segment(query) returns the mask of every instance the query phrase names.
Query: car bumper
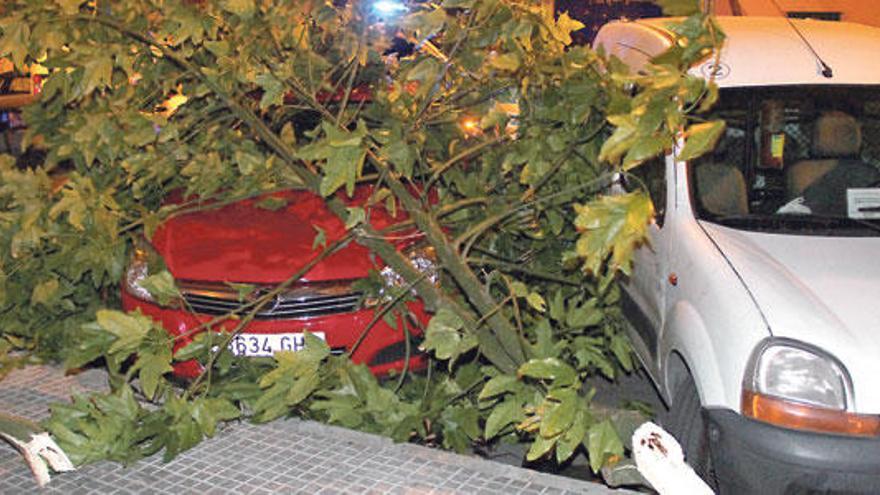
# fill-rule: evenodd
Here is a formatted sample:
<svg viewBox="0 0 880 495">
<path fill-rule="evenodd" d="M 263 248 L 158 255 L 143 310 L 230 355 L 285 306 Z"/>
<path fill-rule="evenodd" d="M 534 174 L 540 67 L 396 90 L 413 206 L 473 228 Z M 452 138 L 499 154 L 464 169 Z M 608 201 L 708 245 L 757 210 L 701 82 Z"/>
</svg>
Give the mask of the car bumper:
<svg viewBox="0 0 880 495">
<path fill-rule="evenodd" d="M 747 418 L 729 409 L 704 409 L 704 416 L 712 453 L 712 458 L 721 493 L 877 493 L 880 488 L 880 439 L 843 436 L 800 431 L 778 427 Z"/>
<path fill-rule="evenodd" d="M 374 312 L 368 309 L 358 311 L 299 319 L 279 320 L 257 320 L 250 322 L 242 332 L 260 334 L 279 333 L 322 332 L 325 336 L 326 342 L 333 352 L 339 354 L 350 351 L 374 317 Z M 403 322 L 399 321 L 396 329 L 380 318 L 363 338 L 351 356 L 353 362 L 367 364 L 376 375 L 404 369 L 407 362 L 406 334 L 403 329 Z M 122 299 L 124 311 L 138 310 L 159 322 L 171 335 L 180 336 L 175 345 L 176 350 L 190 342 L 197 328 L 216 317 L 205 315 L 195 314 L 178 309 L 163 308 L 133 297 L 123 290 Z M 420 330 L 407 323 L 407 329 L 411 336 L 409 365 L 411 369 L 423 368 L 426 362 L 425 356 L 417 351 L 416 344 L 421 336 Z M 175 364 L 174 373 L 183 378 L 193 378 L 201 372 L 200 366 L 195 360 Z M 420 302 L 409 303 L 409 308 L 422 324 L 426 324 L 428 318 Z M 227 321 L 218 326 L 232 331 L 238 321 Z"/>
</svg>

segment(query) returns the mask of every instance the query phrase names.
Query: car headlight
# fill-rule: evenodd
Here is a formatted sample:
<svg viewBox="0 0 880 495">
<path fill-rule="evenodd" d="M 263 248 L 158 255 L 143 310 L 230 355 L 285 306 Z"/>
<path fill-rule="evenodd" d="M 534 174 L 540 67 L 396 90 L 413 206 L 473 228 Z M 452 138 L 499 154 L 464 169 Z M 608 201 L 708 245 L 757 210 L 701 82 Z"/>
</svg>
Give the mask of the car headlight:
<svg viewBox="0 0 880 495">
<path fill-rule="evenodd" d="M 752 418 L 781 426 L 822 432 L 872 436 L 880 433 L 880 416 L 854 414 L 847 411 L 853 408 L 853 397 L 851 379 L 842 364 L 832 356 L 818 349 L 794 340 L 779 338 L 770 338 L 761 343 L 753 353 L 749 361 L 744 379 L 741 405 L 743 414 Z"/>
<path fill-rule="evenodd" d="M 155 299 L 147 289 L 140 284 L 149 277 L 160 271 L 161 257 L 150 244 L 146 240 L 140 239 L 135 242 L 132 251 L 123 282 L 124 288 L 129 294 L 139 299 L 149 302 L 156 303 Z"/>
<path fill-rule="evenodd" d="M 439 273 L 436 262 L 436 254 L 434 248 L 428 245 L 417 245 L 408 249 L 404 250 L 403 254 L 407 257 L 415 269 L 425 276 L 425 278 L 435 285 L 439 282 Z M 380 273 L 386 285 L 393 287 L 402 287 L 407 285 L 406 281 L 390 267 L 384 267 Z"/>
</svg>

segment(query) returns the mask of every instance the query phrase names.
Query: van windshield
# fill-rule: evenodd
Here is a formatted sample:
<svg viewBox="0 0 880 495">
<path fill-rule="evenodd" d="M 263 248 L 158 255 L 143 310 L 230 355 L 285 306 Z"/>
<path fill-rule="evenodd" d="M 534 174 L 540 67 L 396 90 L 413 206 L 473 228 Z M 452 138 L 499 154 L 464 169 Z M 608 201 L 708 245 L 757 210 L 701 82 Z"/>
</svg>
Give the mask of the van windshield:
<svg viewBox="0 0 880 495">
<path fill-rule="evenodd" d="M 805 235 L 847 236 L 880 235 L 880 86 L 793 86 L 724 89 L 712 116 L 726 121 L 726 129 L 715 150 L 694 161 L 689 168 L 693 200 L 698 218 L 740 229 L 794 233 Z"/>
</svg>

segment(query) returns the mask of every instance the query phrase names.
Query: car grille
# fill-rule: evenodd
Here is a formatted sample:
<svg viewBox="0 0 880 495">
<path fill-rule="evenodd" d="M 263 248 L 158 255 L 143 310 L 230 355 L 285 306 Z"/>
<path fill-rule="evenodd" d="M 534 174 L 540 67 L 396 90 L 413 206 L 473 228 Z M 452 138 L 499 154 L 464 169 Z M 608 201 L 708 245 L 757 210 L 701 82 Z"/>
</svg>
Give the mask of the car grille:
<svg viewBox="0 0 880 495">
<path fill-rule="evenodd" d="M 361 294 L 353 290 L 351 286 L 352 280 L 344 281 L 297 284 L 277 295 L 263 305 L 255 315 L 255 319 L 297 319 L 351 312 L 361 309 Z M 255 301 L 272 291 L 272 286 L 258 286 L 250 293 L 242 297 L 232 284 L 178 281 L 178 286 L 188 309 L 196 313 L 211 315 L 219 315 L 230 313 L 244 315 L 253 309 Z"/>
</svg>

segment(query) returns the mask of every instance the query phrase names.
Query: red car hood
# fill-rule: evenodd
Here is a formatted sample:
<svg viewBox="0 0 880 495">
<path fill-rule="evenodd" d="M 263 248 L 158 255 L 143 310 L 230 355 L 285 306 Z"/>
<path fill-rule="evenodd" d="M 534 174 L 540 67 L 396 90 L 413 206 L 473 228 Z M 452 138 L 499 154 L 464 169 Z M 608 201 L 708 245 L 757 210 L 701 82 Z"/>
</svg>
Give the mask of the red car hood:
<svg viewBox="0 0 880 495">
<path fill-rule="evenodd" d="M 202 211 L 173 218 L 162 225 L 153 236 L 152 242 L 157 251 L 162 255 L 172 275 L 178 280 L 217 281 L 249 283 L 278 283 L 286 280 L 319 255 L 322 248 L 311 249 L 319 226 L 325 232 L 327 243 L 343 238 L 345 231 L 343 223 L 328 210 L 320 197 L 304 191 L 286 191 L 272 195 L 289 201 L 287 206 L 274 211 L 254 206 L 260 199 L 237 202 L 215 210 Z M 351 241 L 345 248 L 319 262 L 302 279 L 306 281 L 318 281 L 363 278 L 374 265 L 367 249 Z M 367 214 L 375 228 L 382 228 L 403 219 L 400 213 L 396 219 L 391 217 L 383 207 L 370 207 Z M 357 190 L 354 198 L 347 201 L 353 204 L 364 204 L 372 189 L 364 187 Z"/>
</svg>

